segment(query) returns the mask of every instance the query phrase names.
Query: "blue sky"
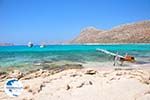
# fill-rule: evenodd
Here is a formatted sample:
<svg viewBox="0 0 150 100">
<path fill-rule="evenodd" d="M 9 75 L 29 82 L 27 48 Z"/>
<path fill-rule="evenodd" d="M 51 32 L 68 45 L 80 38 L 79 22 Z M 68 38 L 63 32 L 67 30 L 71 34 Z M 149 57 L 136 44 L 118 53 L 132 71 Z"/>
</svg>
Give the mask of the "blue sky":
<svg viewBox="0 0 150 100">
<path fill-rule="evenodd" d="M 72 39 L 78 35 L 81 29 L 89 26 L 93 26 L 100 29 L 109 29 L 117 25 L 123 24 L 126 23 L 140 21 L 145 20 L 149 20 L 150 18 L 150 0 L 0 0 L 0 42 L 9 42 L 17 44 L 25 44 L 29 41 L 31 41 L 35 43 L 57 41 L 63 41 Z"/>
</svg>

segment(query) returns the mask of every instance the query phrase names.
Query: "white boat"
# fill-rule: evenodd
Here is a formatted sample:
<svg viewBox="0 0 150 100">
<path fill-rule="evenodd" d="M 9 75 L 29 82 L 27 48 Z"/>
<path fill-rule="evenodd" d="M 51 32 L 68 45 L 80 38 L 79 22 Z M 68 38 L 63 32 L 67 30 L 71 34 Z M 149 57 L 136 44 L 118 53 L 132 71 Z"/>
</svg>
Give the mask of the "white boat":
<svg viewBox="0 0 150 100">
<path fill-rule="evenodd" d="M 32 42 L 28 42 L 28 47 L 33 47 L 33 43 Z"/>
<path fill-rule="evenodd" d="M 40 48 L 44 48 L 46 46 L 44 44 L 46 43 L 41 43 Z"/>
<path fill-rule="evenodd" d="M 40 45 L 40 48 L 44 48 L 45 46 L 44 45 Z"/>
</svg>

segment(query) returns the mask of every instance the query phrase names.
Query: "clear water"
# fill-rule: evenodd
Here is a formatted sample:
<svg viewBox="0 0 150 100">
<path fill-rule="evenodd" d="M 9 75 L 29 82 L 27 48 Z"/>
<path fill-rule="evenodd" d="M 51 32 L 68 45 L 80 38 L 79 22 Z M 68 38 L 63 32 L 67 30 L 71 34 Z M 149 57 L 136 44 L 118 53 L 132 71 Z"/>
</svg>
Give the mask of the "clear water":
<svg viewBox="0 0 150 100">
<path fill-rule="evenodd" d="M 16 66 L 21 67 L 27 65 L 31 65 L 35 63 L 47 61 L 61 61 L 63 60 L 75 62 L 82 62 L 82 63 L 90 61 L 101 62 L 107 61 L 111 61 L 112 59 L 112 57 L 110 56 L 96 51 L 97 48 L 105 49 L 114 52 L 119 52 L 119 54 L 124 55 L 127 53 L 131 55 L 135 56 L 138 61 L 143 61 L 150 62 L 150 44 L 118 44 L 114 45 L 51 45 L 44 47 L 46 48 L 41 48 L 38 46 L 34 46 L 33 48 L 29 48 L 26 46 L 1 46 L 0 49 L 0 67 L 9 67 Z"/>
</svg>

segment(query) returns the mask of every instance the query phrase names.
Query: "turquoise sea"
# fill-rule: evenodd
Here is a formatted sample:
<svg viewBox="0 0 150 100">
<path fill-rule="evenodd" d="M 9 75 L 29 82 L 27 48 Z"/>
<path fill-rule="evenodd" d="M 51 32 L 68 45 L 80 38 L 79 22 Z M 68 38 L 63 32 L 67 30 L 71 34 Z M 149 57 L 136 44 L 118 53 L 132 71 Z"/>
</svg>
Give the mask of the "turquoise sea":
<svg viewBox="0 0 150 100">
<path fill-rule="evenodd" d="M 150 63 L 150 44 L 110 44 L 104 45 L 105 44 L 101 45 L 49 45 L 44 48 L 40 48 L 38 45 L 31 48 L 29 48 L 26 46 L 0 46 L 0 67 L 24 67 L 24 65 L 32 66 L 32 65 L 36 63 L 49 62 L 65 61 L 78 62 L 85 63 L 89 61 L 97 62 L 101 62 L 112 61 L 112 57 L 110 56 L 96 51 L 97 48 L 99 48 L 107 50 L 114 52 L 117 52 L 122 55 L 125 55 L 125 53 L 135 56 L 135 57 L 138 63 L 139 62 Z"/>
</svg>

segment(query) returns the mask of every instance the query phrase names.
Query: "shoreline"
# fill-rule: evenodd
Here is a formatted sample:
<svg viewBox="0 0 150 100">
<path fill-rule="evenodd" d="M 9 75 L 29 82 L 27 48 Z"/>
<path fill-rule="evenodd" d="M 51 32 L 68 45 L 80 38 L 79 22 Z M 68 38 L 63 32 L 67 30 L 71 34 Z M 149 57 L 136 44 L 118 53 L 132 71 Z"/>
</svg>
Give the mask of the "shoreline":
<svg viewBox="0 0 150 100">
<path fill-rule="evenodd" d="M 55 43 L 57 44 L 46 44 L 46 46 L 57 45 L 125 45 L 129 44 L 138 45 L 150 45 L 150 43 L 57 43 L 59 44 Z M 23 45 L 19 44 L 16 44 L 12 45 L 5 45 L 8 46 L 28 46 L 25 44 L 21 44 Z M 40 46 L 40 44 L 35 44 L 35 46 Z M 6 47 L 4 45 L 0 45 L 0 47 Z"/>
<path fill-rule="evenodd" d="M 99 61 L 101 62 L 96 61 L 92 61 L 78 62 L 71 61 L 65 60 L 62 60 L 58 61 L 49 61 L 37 62 L 30 64 L 23 64 L 23 63 L 20 65 L 14 66 L 16 65 L 12 66 L 0 66 L 0 72 L 10 72 L 14 70 L 19 70 L 23 72 L 27 72 L 36 70 L 41 69 L 53 68 L 57 67 L 55 68 L 60 68 L 64 66 L 68 66 L 69 69 L 69 66 L 67 65 L 76 66 L 82 66 L 83 68 L 87 68 L 92 66 L 94 68 L 99 68 L 106 67 L 104 68 L 124 67 L 131 67 L 131 68 L 139 66 L 145 66 L 149 67 L 146 65 L 150 65 L 150 62 L 137 62 L 135 63 L 125 62 L 121 67 L 119 63 L 115 66 L 113 66 L 113 62 L 114 63 L 111 59 L 111 61 Z M 22 67 L 17 67 L 20 66 Z"/>
</svg>

